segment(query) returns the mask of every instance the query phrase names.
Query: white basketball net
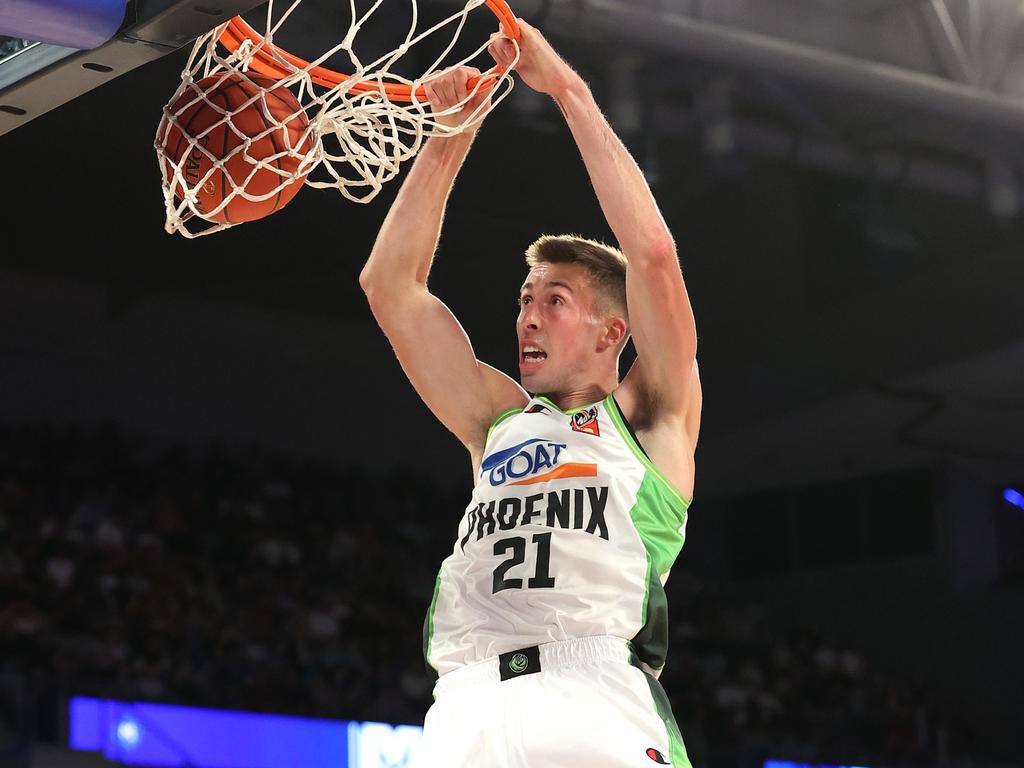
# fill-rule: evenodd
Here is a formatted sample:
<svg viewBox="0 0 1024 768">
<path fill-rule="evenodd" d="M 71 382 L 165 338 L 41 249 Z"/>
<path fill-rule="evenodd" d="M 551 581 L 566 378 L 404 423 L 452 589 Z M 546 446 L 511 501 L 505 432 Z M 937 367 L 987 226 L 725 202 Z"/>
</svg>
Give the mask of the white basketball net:
<svg viewBox="0 0 1024 768">
<path fill-rule="evenodd" d="M 217 232 L 235 225 L 202 218 L 222 211 L 236 196 L 252 201 L 267 200 L 304 175 L 306 186 L 336 189 L 352 202 L 370 202 L 399 171 L 403 162 L 416 155 L 426 137 L 455 134 L 476 123 L 507 96 L 514 82 L 507 72 L 492 87 L 490 104 L 485 100 L 457 126 L 447 126 L 435 118 L 458 114 L 487 83 L 482 77 L 462 101 L 442 112 L 433 113 L 428 102 L 416 98 L 416 89 L 452 68 L 471 63 L 487 50 L 489 39 L 460 61 L 446 62 L 470 13 L 484 5 L 485 0 L 469 0 L 463 8 L 423 31 L 417 31 L 418 13 L 416 0 L 410 0 L 413 20 L 399 46 L 369 63 L 360 60 L 352 45 L 359 30 L 385 0 L 375 0 L 366 12 L 357 16 L 355 0 L 349 0 L 352 20 L 343 40 L 301 69 L 279 55 L 272 38 L 302 0 L 294 0 L 278 20 L 273 19 L 274 1 L 269 1 L 262 43 L 245 42 L 234 54 L 217 49 L 224 24 L 197 39 L 177 90 L 167 104 L 154 142 L 163 178 L 162 185 L 166 211 L 165 231 L 192 238 Z M 271 133 L 281 136 L 290 117 L 275 123 L 267 111 L 264 116 L 269 128 L 259 136 L 247 137 L 224 158 L 209 152 L 202 138 L 222 124 L 239 134 L 229 120 L 233 113 L 212 102 L 194 83 L 213 74 L 231 78 L 233 73 L 249 81 L 260 94 L 234 110 L 240 111 L 268 91 L 284 85 L 296 96 L 310 123 L 302 138 L 277 155 L 259 160 L 245 156 L 252 169 L 249 179 L 261 168 L 279 174 L 280 182 L 273 190 L 254 195 L 223 171 L 228 188 L 220 205 L 204 213 L 197 206 L 197 193 L 234 154 L 244 153 L 252 141 Z M 454 28 L 442 54 L 414 81 L 389 71 L 410 48 L 437 32 Z M 352 75 L 330 90 L 314 82 L 310 70 L 341 51 L 348 55 Z M 191 137 L 177 118 L 200 98 L 223 115 L 220 122 Z M 288 75 L 264 90 L 248 75 L 252 58 L 263 48 Z M 164 153 L 163 144 L 173 124 L 189 142 L 176 164 Z M 199 151 L 212 162 L 208 172 L 200 178 L 186 178 L 187 158 Z M 383 88 L 385 83 L 406 83 L 413 91 L 412 102 L 393 102 Z M 275 162 L 284 154 L 298 160 L 295 172 L 283 173 Z M 352 92 L 354 84 L 372 80 L 382 86 L 381 91 Z M 194 95 L 175 112 L 169 108 L 187 91 Z M 489 60 L 478 68 L 485 71 L 494 63 Z M 315 170 L 320 179 L 309 178 Z M 315 140 L 305 141 L 310 132 Z"/>
</svg>

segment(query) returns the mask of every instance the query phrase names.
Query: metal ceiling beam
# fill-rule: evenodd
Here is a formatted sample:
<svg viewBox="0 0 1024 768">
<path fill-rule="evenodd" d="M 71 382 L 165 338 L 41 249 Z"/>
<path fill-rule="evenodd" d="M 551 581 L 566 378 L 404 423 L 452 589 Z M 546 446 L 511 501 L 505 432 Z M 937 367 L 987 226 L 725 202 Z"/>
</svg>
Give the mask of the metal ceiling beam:
<svg viewBox="0 0 1024 768">
<path fill-rule="evenodd" d="M 596 36 L 641 46 L 648 51 L 657 51 L 709 61 L 725 66 L 772 74 L 793 80 L 863 95 L 964 122 L 999 128 L 1016 133 L 1024 133 L 1024 104 L 971 86 L 877 62 L 860 59 L 793 42 L 733 28 L 667 11 L 646 9 L 622 0 L 578 0 L 554 6 L 548 24 L 550 28 L 575 30 L 587 38 Z"/>
<path fill-rule="evenodd" d="M 983 10 L 977 13 L 979 30 L 977 35 L 984 40 L 984 45 L 979 47 L 981 55 L 976 60 L 982 65 L 981 78 L 981 86 L 992 89 L 998 85 L 1015 53 L 1014 44 L 1018 37 L 1024 17 L 1024 2 L 1019 2 L 1014 6 L 995 6 L 987 3 Z"/>
<path fill-rule="evenodd" d="M 939 57 L 949 77 L 958 82 L 973 85 L 979 84 L 977 68 L 973 63 L 944 0 L 931 0 L 920 7 L 920 12 Z"/>
</svg>

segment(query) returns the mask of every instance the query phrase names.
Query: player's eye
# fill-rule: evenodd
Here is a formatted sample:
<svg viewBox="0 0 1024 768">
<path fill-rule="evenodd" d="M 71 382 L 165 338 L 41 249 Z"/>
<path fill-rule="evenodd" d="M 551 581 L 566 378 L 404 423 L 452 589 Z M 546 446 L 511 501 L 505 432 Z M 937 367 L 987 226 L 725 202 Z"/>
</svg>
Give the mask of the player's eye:
<svg viewBox="0 0 1024 768">
<path fill-rule="evenodd" d="M 557 295 L 556 295 L 551 297 L 551 303 L 556 304 L 564 304 L 563 298 Z"/>
<path fill-rule="evenodd" d="M 524 306 L 530 303 L 531 299 L 529 296 L 520 296 L 518 299 L 519 306 Z"/>
</svg>

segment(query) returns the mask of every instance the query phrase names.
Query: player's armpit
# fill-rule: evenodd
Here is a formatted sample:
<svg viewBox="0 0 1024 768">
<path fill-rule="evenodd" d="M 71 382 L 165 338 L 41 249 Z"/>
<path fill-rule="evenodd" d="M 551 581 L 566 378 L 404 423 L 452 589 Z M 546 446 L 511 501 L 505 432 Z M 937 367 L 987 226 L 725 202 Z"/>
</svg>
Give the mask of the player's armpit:
<svg viewBox="0 0 1024 768">
<path fill-rule="evenodd" d="M 468 336 L 449 308 L 422 285 L 397 291 L 368 291 L 367 296 L 375 318 L 389 340 L 407 377 L 433 414 L 472 452 L 482 449 L 488 426 L 497 414 L 507 409 L 524 405 L 529 400 L 525 391 L 509 377 L 476 359 Z"/>
</svg>

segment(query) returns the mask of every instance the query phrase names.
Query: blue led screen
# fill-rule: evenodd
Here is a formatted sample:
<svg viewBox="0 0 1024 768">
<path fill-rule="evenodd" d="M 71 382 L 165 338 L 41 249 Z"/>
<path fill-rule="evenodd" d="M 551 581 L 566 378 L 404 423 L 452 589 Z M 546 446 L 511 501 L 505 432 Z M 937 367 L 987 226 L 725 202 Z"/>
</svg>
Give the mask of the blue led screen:
<svg viewBox="0 0 1024 768">
<path fill-rule="evenodd" d="M 763 768 L 863 768 L 856 766 L 839 766 L 819 764 L 813 764 L 793 762 L 784 760 L 765 760 L 763 764 Z"/>
<path fill-rule="evenodd" d="M 279 768 L 283 766 L 302 766 L 308 768 L 370 768 L 407 764 L 422 732 L 422 727 L 324 720 L 156 704 L 125 702 L 76 697 L 69 704 L 69 745 L 72 749 L 102 752 L 106 758 L 123 764 L 151 766 L 177 766 L 195 768 Z"/>
</svg>

